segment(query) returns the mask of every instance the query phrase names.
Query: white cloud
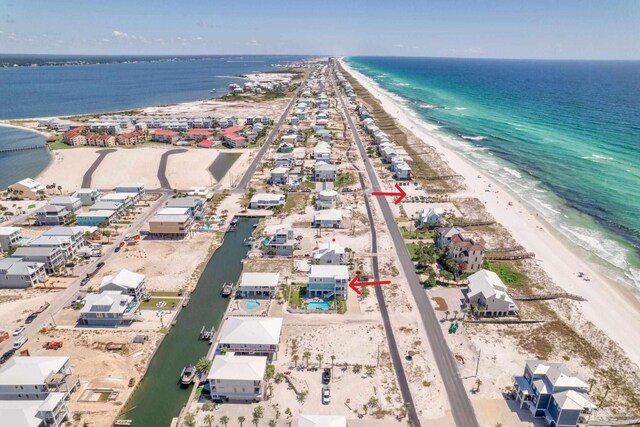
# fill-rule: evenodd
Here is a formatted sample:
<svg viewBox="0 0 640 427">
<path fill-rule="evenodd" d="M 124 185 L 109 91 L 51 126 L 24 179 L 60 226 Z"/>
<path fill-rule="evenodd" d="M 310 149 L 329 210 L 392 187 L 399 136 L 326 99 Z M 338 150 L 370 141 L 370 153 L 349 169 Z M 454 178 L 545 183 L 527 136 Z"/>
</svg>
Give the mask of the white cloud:
<svg viewBox="0 0 640 427">
<path fill-rule="evenodd" d="M 195 37 L 194 40 L 198 41 L 202 41 L 203 39 L 202 37 L 198 36 L 199 37 Z"/>
<path fill-rule="evenodd" d="M 127 39 L 132 38 L 128 33 L 119 31 L 118 30 L 114 30 L 112 33 L 113 36 L 117 38 Z"/>
</svg>

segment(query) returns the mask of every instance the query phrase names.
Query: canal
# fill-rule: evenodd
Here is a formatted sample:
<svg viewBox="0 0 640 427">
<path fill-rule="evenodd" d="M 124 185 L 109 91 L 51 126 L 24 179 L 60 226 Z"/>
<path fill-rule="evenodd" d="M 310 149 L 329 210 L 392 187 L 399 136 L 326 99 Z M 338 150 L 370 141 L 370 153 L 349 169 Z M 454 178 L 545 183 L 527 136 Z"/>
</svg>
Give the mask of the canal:
<svg viewBox="0 0 640 427">
<path fill-rule="evenodd" d="M 226 233 L 222 246 L 217 249 L 207 264 L 193 292 L 188 306 L 179 313 L 175 326 L 170 329 L 151 361 L 148 369 L 138 388 L 129 401 L 121 418 L 133 420 L 132 427 L 158 427 L 169 426 L 173 417 L 177 416 L 189 397 L 190 388 L 180 388 L 179 377 L 184 366 L 195 363 L 208 352 L 209 347 L 208 342 L 199 339 L 200 330 L 205 324 L 208 329 L 213 325 L 219 326 L 229 301 L 219 295 L 224 282 L 237 282 L 242 270 L 241 260 L 245 257 L 249 248 L 244 245 L 244 239 L 250 236 L 257 219 L 240 218 L 235 232 Z"/>
<path fill-rule="evenodd" d="M 209 168 L 210 173 L 211 173 L 215 180 L 219 182 L 224 177 L 241 155 L 241 153 L 232 153 L 220 152 Z"/>
</svg>

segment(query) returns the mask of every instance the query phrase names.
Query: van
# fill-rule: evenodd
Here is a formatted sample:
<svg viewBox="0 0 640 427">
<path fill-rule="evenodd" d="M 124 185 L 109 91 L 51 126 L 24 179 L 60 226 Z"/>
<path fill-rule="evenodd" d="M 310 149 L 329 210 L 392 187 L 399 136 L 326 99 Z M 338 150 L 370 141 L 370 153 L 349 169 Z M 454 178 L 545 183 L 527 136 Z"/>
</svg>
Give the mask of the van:
<svg viewBox="0 0 640 427">
<path fill-rule="evenodd" d="M 13 344 L 12 348 L 15 350 L 17 350 L 23 346 L 28 340 L 28 339 L 25 335 L 21 335 Z"/>
</svg>

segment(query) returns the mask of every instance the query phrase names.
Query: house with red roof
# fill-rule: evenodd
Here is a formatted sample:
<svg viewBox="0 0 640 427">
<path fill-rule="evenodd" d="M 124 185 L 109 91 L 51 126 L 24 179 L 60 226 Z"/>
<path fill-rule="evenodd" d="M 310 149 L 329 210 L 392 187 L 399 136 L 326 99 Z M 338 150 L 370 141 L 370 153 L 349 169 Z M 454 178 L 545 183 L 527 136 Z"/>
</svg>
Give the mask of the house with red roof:
<svg viewBox="0 0 640 427">
<path fill-rule="evenodd" d="M 218 141 L 213 141 L 206 139 L 204 139 L 199 142 L 198 142 L 197 146 L 203 148 L 211 148 L 216 146 L 220 144 L 220 142 Z"/>
<path fill-rule="evenodd" d="M 101 147 L 114 146 L 116 142 L 116 138 L 112 135 L 92 133 L 88 133 L 85 137 L 89 146 L 97 146 Z"/>
<path fill-rule="evenodd" d="M 86 137 L 81 133 L 87 129 L 82 126 L 70 130 L 64 133 L 63 136 L 64 142 L 69 145 L 75 146 L 86 145 L 87 141 Z"/>
<path fill-rule="evenodd" d="M 485 242 L 478 233 L 465 231 L 451 236 L 451 241 L 448 247 L 448 258 L 453 260 L 459 263 L 461 268 L 465 272 L 476 272 L 481 269 L 483 262 L 483 257 L 485 249 Z"/>
<path fill-rule="evenodd" d="M 141 130 L 134 131 L 117 135 L 117 141 L 118 145 L 135 145 L 144 142 L 146 139 L 146 133 Z"/>
<path fill-rule="evenodd" d="M 246 138 L 238 134 L 241 128 L 234 126 L 220 130 L 220 134 L 224 145 L 230 148 L 244 148 L 248 146 L 248 142 Z"/>
<path fill-rule="evenodd" d="M 210 130 L 204 129 L 191 129 L 185 133 L 185 139 L 199 141 L 207 139 L 211 137 L 212 133 Z"/>
<path fill-rule="evenodd" d="M 151 137 L 152 141 L 156 142 L 167 143 L 173 143 L 178 141 L 179 137 L 179 133 L 177 132 L 165 129 L 156 129 L 151 132 Z"/>
</svg>

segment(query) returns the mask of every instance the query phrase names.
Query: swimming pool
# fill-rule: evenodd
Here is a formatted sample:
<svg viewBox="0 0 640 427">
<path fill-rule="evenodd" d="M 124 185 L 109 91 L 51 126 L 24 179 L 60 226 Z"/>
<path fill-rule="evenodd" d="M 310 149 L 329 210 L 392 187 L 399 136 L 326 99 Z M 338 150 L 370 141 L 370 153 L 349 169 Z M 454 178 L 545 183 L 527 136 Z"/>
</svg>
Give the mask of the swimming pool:
<svg viewBox="0 0 640 427">
<path fill-rule="evenodd" d="M 255 300 L 248 300 L 244 302 L 244 307 L 249 310 L 253 310 L 257 309 L 260 305 L 261 304 L 257 301 Z"/>
<path fill-rule="evenodd" d="M 307 304 L 307 308 L 310 309 L 316 309 L 323 310 L 325 311 L 330 309 L 332 305 L 328 302 L 321 302 L 313 301 L 315 302 L 310 302 Z"/>
</svg>

